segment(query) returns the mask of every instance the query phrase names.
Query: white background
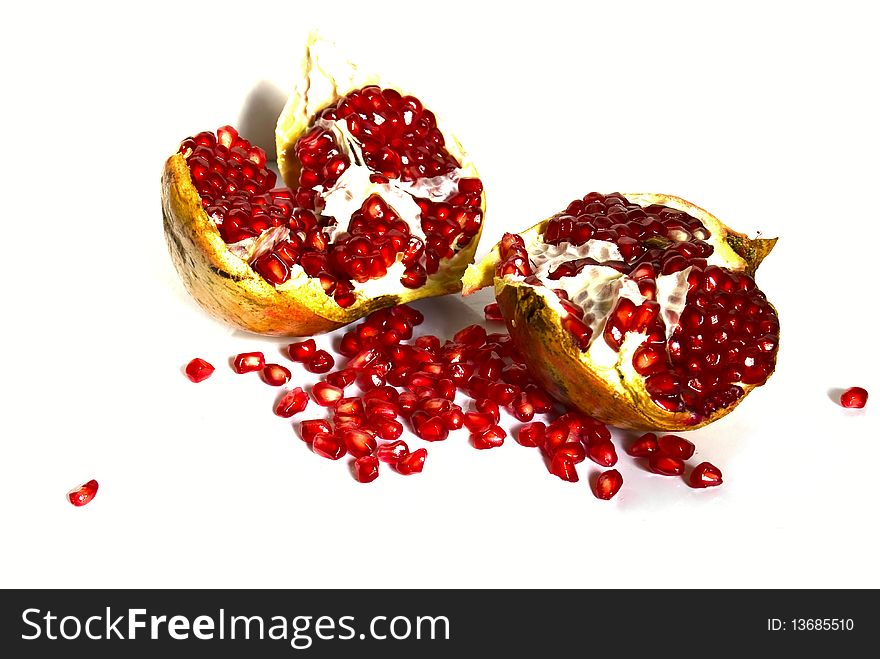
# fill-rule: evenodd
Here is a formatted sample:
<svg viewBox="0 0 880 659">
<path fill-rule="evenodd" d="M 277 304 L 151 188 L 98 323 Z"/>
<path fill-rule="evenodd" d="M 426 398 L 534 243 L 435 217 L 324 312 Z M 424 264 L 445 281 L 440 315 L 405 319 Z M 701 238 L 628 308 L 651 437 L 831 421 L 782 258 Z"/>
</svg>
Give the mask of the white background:
<svg viewBox="0 0 880 659">
<path fill-rule="evenodd" d="M 444 3 L 258 3 L 151 3 L 141 6 L 20 3 L 6 9 L 2 27 L 3 311 L 0 586 L 427 587 L 649 586 L 879 586 L 877 513 L 880 454 L 877 268 L 880 130 L 877 73 L 880 49 L 870 3 L 579 3 Z M 509 441 L 499 450 L 474 451 L 463 431 L 430 448 L 424 474 L 407 478 L 385 471 L 373 485 L 356 484 L 344 464 L 316 457 L 270 409 L 277 392 L 253 377 L 234 376 L 224 362 L 238 351 L 260 349 L 278 359 L 282 342 L 233 332 L 210 319 L 187 297 L 168 258 L 161 227 L 159 180 L 162 164 L 185 136 L 231 122 L 265 144 L 294 75 L 306 28 L 320 27 L 354 54 L 419 94 L 460 137 L 482 171 L 490 202 L 481 254 L 506 230 L 523 228 L 592 190 L 654 191 L 681 194 L 738 229 L 781 237 L 757 279 L 779 310 L 783 334 L 777 374 L 728 418 L 689 435 L 703 458 L 722 467 L 726 483 L 713 491 L 692 491 L 681 480 L 650 475 L 621 454 L 625 488 L 613 502 L 598 502 L 589 491 L 586 462 L 578 485 L 548 475 L 538 454 Z M 444 334 L 477 318 L 487 297 L 466 302 L 452 297 L 418 305 L 435 319 L 428 327 Z M 839 408 L 830 391 L 857 383 L 875 396 L 861 413 Z M 66 490 L 93 477 L 101 483 L 97 499 L 78 510 L 65 501 Z M 212 379 L 193 386 L 180 371 L 197 354 L 219 367 Z M 296 366 L 296 383 L 310 382 Z"/>
</svg>

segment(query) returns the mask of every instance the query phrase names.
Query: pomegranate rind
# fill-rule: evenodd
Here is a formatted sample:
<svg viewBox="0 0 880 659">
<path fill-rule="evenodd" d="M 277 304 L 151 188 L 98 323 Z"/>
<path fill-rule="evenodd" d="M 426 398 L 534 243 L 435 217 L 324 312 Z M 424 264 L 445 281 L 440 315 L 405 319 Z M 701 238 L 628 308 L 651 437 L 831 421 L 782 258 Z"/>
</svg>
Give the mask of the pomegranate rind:
<svg viewBox="0 0 880 659">
<path fill-rule="evenodd" d="M 631 366 L 632 351 L 625 341 L 616 364 L 602 367 L 591 360 L 589 354 L 578 347 L 570 333 L 563 328 L 559 314 L 547 304 L 547 299 L 536 288 L 516 279 L 495 277 L 495 266 L 500 259 L 499 244 L 465 274 L 463 291 L 465 296 L 494 283 L 496 298 L 513 342 L 521 352 L 535 379 L 552 395 L 609 425 L 636 430 L 685 431 L 705 426 L 729 414 L 757 385 L 739 384 L 744 393 L 736 402 L 707 416 L 699 416 L 691 412 L 672 413 L 662 410 L 653 403 L 644 387 L 644 380 Z M 776 239 L 752 239 L 727 227 L 707 211 L 681 198 L 663 194 L 640 193 L 623 195 L 629 200 L 640 205 L 660 204 L 683 211 L 700 220 L 712 234 L 716 252 L 729 270 L 754 274 L 759 264 L 775 245 Z M 521 233 L 527 246 L 535 241 L 545 230 L 550 217 Z"/>
</svg>

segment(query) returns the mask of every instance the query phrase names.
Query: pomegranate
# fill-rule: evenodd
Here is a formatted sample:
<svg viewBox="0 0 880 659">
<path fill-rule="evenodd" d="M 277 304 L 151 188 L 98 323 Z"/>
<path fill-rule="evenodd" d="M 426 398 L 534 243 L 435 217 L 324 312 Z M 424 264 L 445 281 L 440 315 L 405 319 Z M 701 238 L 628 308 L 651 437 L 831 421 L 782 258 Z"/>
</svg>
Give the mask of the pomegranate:
<svg viewBox="0 0 880 659">
<path fill-rule="evenodd" d="M 756 285 L 753 274 L 777 240 L 747 237 L 729 229 L 708 212 L 682 199 L 664 194 L 590 194 L 571 203 L 565 210 L 518 235 L 508 233 L 483 261 L 469 270 L 464 279 L 465 295 L 494 282 L 498 306 L 508 325 L 512 339 L 540 384 L 555 396 L 601 421 L 618 427 L 648 430 L 681 430 L 701 427 L 729 413 L 755 387 L 764 384 L 775 368 L 780 329 L 776 311 Z"/>
<path fill-rule="evenodd" d="M 463 272 L 472 260 L 480 237 L 485 206 L 482 182 L 463 148 L 418 98 L 404 93 L 340 58 L 329 43 L 312 38 L 307 45 L 301 81 L 284 108 L 276 128 L 278 163 L 285 187 L 275 187 L 276 176 L 267 166 L 265 152 L 242 137 L 230 125 L 185 139 L 176 154 L 166 161 L 162 182 L 164 229 L 173 261 L 189 292 L 210 313 L 241 328 L 263 334 L 305 336 L 339 327 L 375 310 L 401 302 L 459 291 Z M 330 369 L 326 358 L 305 363 L 313 373 Z"/>
<path fill-rule="evenodd" d="M 67 493 L 67 497 L 70 503 L 78 508 L 91 502 L 97 493 L 99 485 L 97 481 L 93 479 L 71 490 Z"/>
<path fill-rule="evenodd" d="M 185 368 L 185 373 L 188 379 L 194 383 L 198 383 L 203 381 L 212 375 L 216 368 L 208 362 L 201 358 L 195 358 L 189 362 Z"/>
<path fill-rule="evenodd" d="M 860 409 L 865 407 L 868 397 L 868 393 L 866 389 L 859 387 L 853 387 L 844 391 L 840 397 L 840 403 L 843 407 L 850 408 Z"/>
</svg>

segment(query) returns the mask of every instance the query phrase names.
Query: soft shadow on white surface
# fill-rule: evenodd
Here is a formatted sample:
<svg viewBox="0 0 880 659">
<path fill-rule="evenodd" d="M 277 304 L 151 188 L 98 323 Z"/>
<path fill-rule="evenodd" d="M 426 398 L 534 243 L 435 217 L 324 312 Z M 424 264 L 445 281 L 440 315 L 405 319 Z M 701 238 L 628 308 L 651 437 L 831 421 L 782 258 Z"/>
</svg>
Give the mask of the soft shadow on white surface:
<svg viewBox="0 0 880 659">
<path fill-rule="evenodd" d="M 287 94 L 269 81 L 262 80 L 254 86 L 245 99 L 238 120 L 237 127 L 242 136 L 261 148 L 266 152 L 268 160 L 274 160 L 276 155 L 275 140 L 275 125 L 287 99 Z"/>
</svg>

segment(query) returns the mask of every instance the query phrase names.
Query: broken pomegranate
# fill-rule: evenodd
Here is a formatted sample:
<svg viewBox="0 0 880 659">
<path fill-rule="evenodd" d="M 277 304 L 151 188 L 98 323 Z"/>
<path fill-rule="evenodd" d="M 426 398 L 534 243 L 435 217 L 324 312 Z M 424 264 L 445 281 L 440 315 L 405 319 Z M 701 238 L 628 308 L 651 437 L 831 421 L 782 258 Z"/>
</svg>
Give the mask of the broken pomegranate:
<svg viewBox="0 0 880 659">
<path fill-rule="evenodd" d="M 859 387 L 853 387 L 844 391 L 840 397 L 840 403 L 843 407 L 859 409 L 865 407 L 868 397 L 868 393 L 866 389 Z"/>
<path fill-rule="evenodd" d="M 780 328 L 775 310 L 753 281 L 755 270 L 774 245 L 775 239 L 752 239 L 732 231 L 706 211 L 676 197 L 651 194 L 590 194 L 569 204 L 564 211 L 520 234 L 507 234 L 484 261 L 470 269 L 464 279 L 465 294 L 494 283 L 499 307 L 508 325 L 513 340 L 538 382 L 555 396 L 602 421 L 622 428 L 678 430 L 698 428 L 729 413 L 754 387 L 764 384 L 775 368 Z"/>
<path fill-rule="evenodd" d="M 199 358 L 195 358 L 188 363 L 185 369 L 186 376 L 191 382 L 198 383 L 203 381 L 212 375 L 215 369 L 214 366 L 203 359 Z"/>
<path fill-rule="evenodd" d="M 286 187 L 276 187 L 276 174 L 269 168 L 265 152 L 228 126 L 185 139 L 165 167 L 162 182 L 164 228 L 172 259 L 187 289 L 206 310 L 226 321 L 253 332 L 301 337 L 339 327 L 380 308 L 410 300 L 459 291 L 464 268 L 471 262 L 481 233 L 484 210 L 483 185 L 463 148 L 418 98 L 401 92 L 340 58 L 328 43 L 312 38 L 306 47 L 302 79 L 280 115 L 276 129 L 278 165 Z M 315 373 L 327 363 L 316 363 L 306 362 Z"/>
<path fill-rule="evenodd" d="M 99 486 L 97 481 L 93 479 L 71 490 L 67 494 L 67 498 L 72 505 L 79 507 L 86 505 L 95 497 Z"/>
</svg>

